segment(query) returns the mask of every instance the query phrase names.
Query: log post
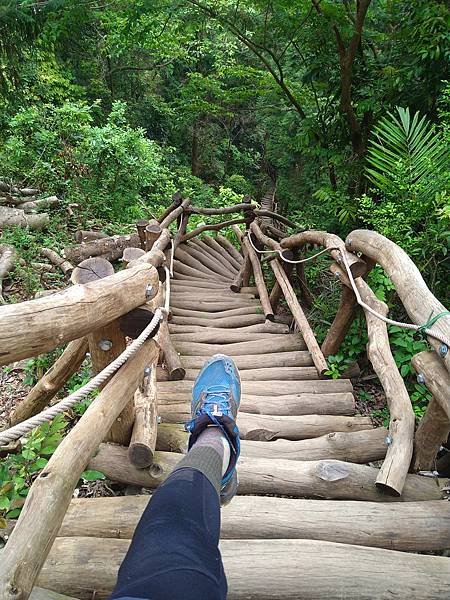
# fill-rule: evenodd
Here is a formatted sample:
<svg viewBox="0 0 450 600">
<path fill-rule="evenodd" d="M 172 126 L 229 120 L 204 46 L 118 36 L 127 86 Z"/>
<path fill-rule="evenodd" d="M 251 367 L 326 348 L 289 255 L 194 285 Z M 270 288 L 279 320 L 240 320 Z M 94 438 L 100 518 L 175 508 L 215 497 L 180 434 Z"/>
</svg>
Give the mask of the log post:
<svg viewBox="0 0 450 600">
<path fill-rule="evenodd" d="M 180 225 L 176 234 L 174 238 L 173 239 L 173 252 L 177 249 L 180 244 L 183 237 L 186 233 L 187 228 L 189 220 L 190 214 L 189 212 L 185 212 L 182 216 Z"/>
<path fill-rule="evenodd" d="M 0 599 L 27 598 L 28 597 L 60 527 L 72 497 L 73 492 L 81 474 L 100 443 L 112 426 L 116 418 L 133 398 L 134 392 L 142 378 L 145 366 L 157 356 L 158 348 L 153 340 L 146 342 L 131 359 L 127 361 L 111 379 L 80 420 L 61 443 L 31 487 L 15 529 L 12 533 L 2 554 L 0 569 Z"/>
<path fill-rule="evenodd" d="M 246 236 L 242 237 L 242 244 L 246 251 L 251 263 L 256 286 L 257 287 L 263 311 L 266 319 L 273 321 L 274 319 L 274 313 L 271 305 L 260 262 L 256 254 Z"/>
<path fill-rule="evenodd" d="M 88 342 L 86 337 L 70 342 L 62 354 L 51 367 L 36 384 L 22 401 L 15 406 L 10 417 L 10 427 L 17 424 L 40 412 L 43 408 L 49 404 L 51 400 L 73 374 L 77 372 L 85 357 L 88 347 Z"/>
<path fill-rule="evenodd" d="M 169 380 L 180 380 L 184 379 L 186 371 L 181 361 L 180 357 L 173 344 L 171 338 L 168 327 L 167 322 L 164 320 L 160 325 L 156 340 L 164 355 L 164 362 L 169 375 Z"/>
<path fill-rule="evenodd" d="M 280 300 L 283 295 L 283 291 L 277 279 L 271 291 L 269 299 L 273 309 L 275 314 Z M 289 279 L 293 270 L 294 265 L 291 263 L 284 263 L 283 261 L 282 266 L 287 278 Z"/>
<path fill-rule="evenodd" d="M 136 226 L 138 233 L 140 241 L 140 245 L 143 250 L 145 250 L 145 246 L 146 238 L 145 230 L 149 222 L 146 218 L 141 220 L 137 221 Z"/>
<path fill-rule="evenodd" d="M 232 229 L 236 236 L 241 246 L 242 251 L 243 255 L 243 262 L 239 270 L 230 286 L 230 290 L 238 294 L 243 286 L 248 287 L 249 282 L 251 273 L 251 262 L 247 250 L 244 246 L 242 242 L 243 238 L 243 234 L 237 225 L 233 225 Z"/>
<path fill-rule="evenodd" d="M 297 299 L 294 291 L 285 272 L 280 265 L 277 259 L 270 263 L 277 280 L 282 290 L 289 307 L 299 328 L 305 342 L 311 354 L 312 359 L 320 375 L 323 375 L 328 369 L 327 363 L 318 344 L 314 334 L 302 309 Z"/>
<path fill-rule="evenodd" d="M 325 357 L 336 354 L 344 340 L 357 312 L 358 304 L 353 290 L 343 285 L 341 293 L 340 303 L 333 321 L 322 344 L 321 349 Z"/>
<path fill-rule="evenodd" d="M 424 384 L 433 395 L 432 399 L 423 417 L 420 422 L 415 435 L 413 470 L 417 471 L 424 470 L 434 470 L 436 465 L 436 458 L 438 451 L 450 432 L 450 376 L 441 361 L 435 353 L 425 351 L 414 356 L 412 360 L 413 367 Z"/>
<path fill-rule="evenodd" d="M 413 443 L 415 419 L 409 396 L 402 378 L 398 370 L 391 352 L 386 324 L 365 309 L 369 341 L 368 346 L 368 356 L 378 377 L 385 391 L 390 414 L 389 434 L 388 438 L 390 442 L 385 459 L 376 480 L 377 487 L 396 497 L 401 495 L 410 465 L 413 451 Z M 381 314 L 387 315 L 388 309 L 386 305 L 378 299 L 365 281 L 360 277 L 355 280 L 359 293 L 365 303 Z"/>
<path fill-rule="evenodd" d="M 158 218 L 159 223 L 162 223 L 168 216 L 170 214 L 177 208 L 179 207 L 183 199 L 180 191 L 177 191 L 172 197 L 172 201 L 171 203 L 163 212 Z"/>
<path fill-rule="evenodd" d="M 180 205 L 171 212 L 164 218 L 159 220 L 160 225 L 162 229 L 168 228 L 170 224 L 174 221 L 180 216 L 181 216 L 190 203 L 190 199 L 188 198 L 181 201 Z"/>
<path fill-rule="evenodd" d="M 95 374 L 99 373 L 126 349 L 126 338 L 120 327 L 120 320 L 116 319 L 89 334 L 87 337 L 92 364 L 92 369 Z M 77 284 L 85 284 L 114 274 L 113 266 L 107 261 L 99 257 L 95 257 L 82 262 L 74 271 L 72 275 L 73 282 Z M 134 407 L 131 401 L 118 417 L 105 440 L 125 445 L 129 443 L 134 420 Z"/>
<path fill-rule="evenodd" d="M 128 451 L 130 460 L 132 464 L 139 468 L 147 468 L 152 464 L 156 445 L 157 429 L 157 404 L 156 381 L 156 372 L 157 356 L 152 363 L 145 368 L 143 381 L 135 393 L 134 398 L 135 419 L 130 444 Z"/>
<path fill-rule="evenodd" d="M 3 297 L 3 280 L 6 276 L 12 269 L 15 263 L 17 256 L 16 251 L 14 247 L 10 245 L 2 244 L 0 247 L 0 305 L 4 305 L 6 303 Z"/>
<path fill-rule="evenodd" d="M 162 228 L 156 219 L 151 219 L 145 229 L 145 251 L 148 252 L 152 249 L 153 245 L 160 236 L 162 232 Z"/>
</svg>

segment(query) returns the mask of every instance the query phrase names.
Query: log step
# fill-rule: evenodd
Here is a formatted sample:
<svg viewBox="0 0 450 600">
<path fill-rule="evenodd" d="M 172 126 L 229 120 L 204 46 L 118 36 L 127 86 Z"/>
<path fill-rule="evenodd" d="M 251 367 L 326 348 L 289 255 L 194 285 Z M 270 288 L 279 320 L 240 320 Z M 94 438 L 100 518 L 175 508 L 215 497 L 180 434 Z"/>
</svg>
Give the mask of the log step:
<svg viewBox="0 0 450 600">
<path fill-rule="evenodd" d="M 240 371 L 249 369 L 260 368 L 287 367 L 305 367 L 312 366 L 312 360 L 308 351 L 290 351 L 292 352 L 258 354 L 240 355 L 234 357 L 233 360 Z M 183 357 L 183 364 L 186 369 L 200 369 L 204 364 L 205 360 L 204 356 L 187 355 Z"/>
<path fill-rule="evenodd" d="M 222 514 L 221 539 L 310 539 L 413 552 L 437 551 L 448 548 L 448 532 L 450 528 L 450 503 L 441 501 L 397 503 L 385 504 L 366 502 L 291 499 L 253 496 L 237 496 Z M 131 539 L 137 524 L 149 500 L 147 495 L 104 498 L 74 499 L 71 503 L 57 537 L 83 537 Z"/>
<path fill-rule="evenodd" d="M 282 599 L 286 600 L 344 598 L 348 600 L 370 600 L 390 597 L 402 600 L 417 598 L 424 600 L 447 600 L 450 587 L 450 561 L 447 557 L 418 555 L 390 550 L 313 540 L 294 539 L 224 540 L 219 544 L 228 580 L 228 599 L 233 600 L 255 599 L 262 600 Z M 58 537 L 55 542 L 37 581 L 40 586 L 77 597 L 81 600 L 106 599 L 111 592 L 116 581 L 117 572 L 129 546 L 129 540 L 123 539 L 84 537 Z"/>
</svg>

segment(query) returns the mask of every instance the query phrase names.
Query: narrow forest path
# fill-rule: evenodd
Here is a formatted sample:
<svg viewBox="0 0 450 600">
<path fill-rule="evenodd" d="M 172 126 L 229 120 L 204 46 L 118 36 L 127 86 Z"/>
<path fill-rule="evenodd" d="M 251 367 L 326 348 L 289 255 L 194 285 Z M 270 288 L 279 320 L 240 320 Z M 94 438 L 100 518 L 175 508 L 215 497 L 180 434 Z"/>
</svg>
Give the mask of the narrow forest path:
<svg viewBox="0 0 450 600">
<path fill-rule="evenodd" d="M 439 500 L 441 494 L 435 480 L 408 474 L 401 498 L 384 495 L 375 487 L 376 468 L 367 464 L 385 457 L 387 429 L 373 428 L 369 418 L 356 415 L 352 383 L 347 379 L 332 380 L 320 378 L 300 334 L 291 332 L 283 318 L 266 321 L 255 288 L 242 288 L 239 294 L 229 290 L 243 260 L 239 252 L 221 236 L 193 240 L 177 248 L 170 302 L 172 315 L 169 325 L 170 336 L 186 371 L 184 380 L 168 381 L 162 369 L 157 387 L 158 413 L 162 418 L 154 464 L 148 469 L 136 469 L 128 460 L 126 449 L 103 443 L 90 465 L 114 480 L 155 489 L 179 459 L 187 439 L 179 424 L 188 418 L 192 384 L 205 359 L 218 352 L 232 356 L 242 375 L 242 399 L 238 422 L 242 439 L 238 495 L 222 513 L 222 536 L 221 549 L 229 584 L 229 599 L 281 599 L 330 598 L 363 599 L 386 598 L 386 580 L 391 598 L 427 599 L 445 598 L 450 584 L 446 558 L 414 554 L 446 548 L 450 526 L 450 504 Z M 148 496 L 135 496 L 74 500 L 37 582 L 41 586 L 79 599 L 106 598 L 114 585 L 116 574 L 136 524 L 148 500 Z"/>
</svg>

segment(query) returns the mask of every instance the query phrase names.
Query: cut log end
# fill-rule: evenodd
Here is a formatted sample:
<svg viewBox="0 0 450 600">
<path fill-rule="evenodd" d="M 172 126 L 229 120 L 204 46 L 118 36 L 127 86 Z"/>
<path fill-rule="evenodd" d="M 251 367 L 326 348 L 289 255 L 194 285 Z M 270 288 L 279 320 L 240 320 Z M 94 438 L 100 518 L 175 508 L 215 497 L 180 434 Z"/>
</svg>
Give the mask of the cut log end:
<svg viewBox="0 0 450 600">
<path fill-rule="evenodd" d="M 169 380 L 174 381 L 184 380 L 186 373 L 186 369 L 182 367 L 176 367 L 171 370 L 170 371 L 169 376 Z"/>
<path fill-rule="evenodd" d="M 148 446 L 142 443 L 133 443 L 128 450 L 128 455 L 131 463 L 135 466 L 140 469 L 148 468 L 152 465 L 154 458 L 154 454 Z"/>
<path fill-rule="evenodd" d="M 400 497 L 401 495 L 402 490 L 403 486 L 399 486 L 400 488 L 401 489 L 397 489 L 385 483 L 379 482 L 377 480 L 376 485 L 377 489 L 383 493 L 389 496 L 396 497 Z"/>
</svg>

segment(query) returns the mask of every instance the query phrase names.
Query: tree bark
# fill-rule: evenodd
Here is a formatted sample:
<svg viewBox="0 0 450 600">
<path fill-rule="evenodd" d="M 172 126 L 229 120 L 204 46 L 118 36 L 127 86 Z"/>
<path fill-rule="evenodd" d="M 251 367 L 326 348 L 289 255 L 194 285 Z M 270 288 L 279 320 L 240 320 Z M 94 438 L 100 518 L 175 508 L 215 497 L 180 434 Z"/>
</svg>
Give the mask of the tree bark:
<svg viewBox="0 0 450 600">
<path fill-rule="evenodd" d="M 242 244 L 245 248 L 251 263 L 255 282 L 259 295 L 263 311 L 266 319 L 270 320 L 274 320 L 274 312 L 270 303 L 269 297 L 262 270 L 261 265 L 257 256 L 246 237 L 242 238 Z"/>
<path fill-rule="evenodd" d="M 2 244 L 0 246 L 0 306 L 6 304 L 6 302 L 3 296 L 3 280 L 13 268 L 15 264 L 17 258 L 17 254 L 15 249 L 12 245 Z"/>
<path fill-rule="evenodd" d="M 128 451 L 131 463 L 138 468 L 147 468 L 152 464 L 156 445 L 157 429 L 157 415 L 158 409 L 157 405 L 156 382 L 156 367 L 158 358 L 155 352 L 154 361 L 144 371 L 144 377 L 142 382 L 136 391 L 134 396 L 135 420 L 133 427 L 131 439 Z"/>
<path fill-rule="evenodd" d="M 78 264 L 88 258 L 101 255 L 107 260 L 114 261 L 122 257 L 124 249 L 128 247 L 140 248 L 140 239 L 138 234 L 131 234 L 127 235 L 119 235 L 97 239 L 80 245 L 68 247 L 64 248 L 64 254 L 67 259 L 74 264 Z"/>
<path fill-rule="evenodd" d="M 48 213 L 32 214 L 26 214 L 23 210 L 9 207 L 0 206 L 0 228 L 15 226 L 26 227 L 32 230 L 40 230 L 47 226 L 49 222 L 49 217 Z"/>
</svg>

